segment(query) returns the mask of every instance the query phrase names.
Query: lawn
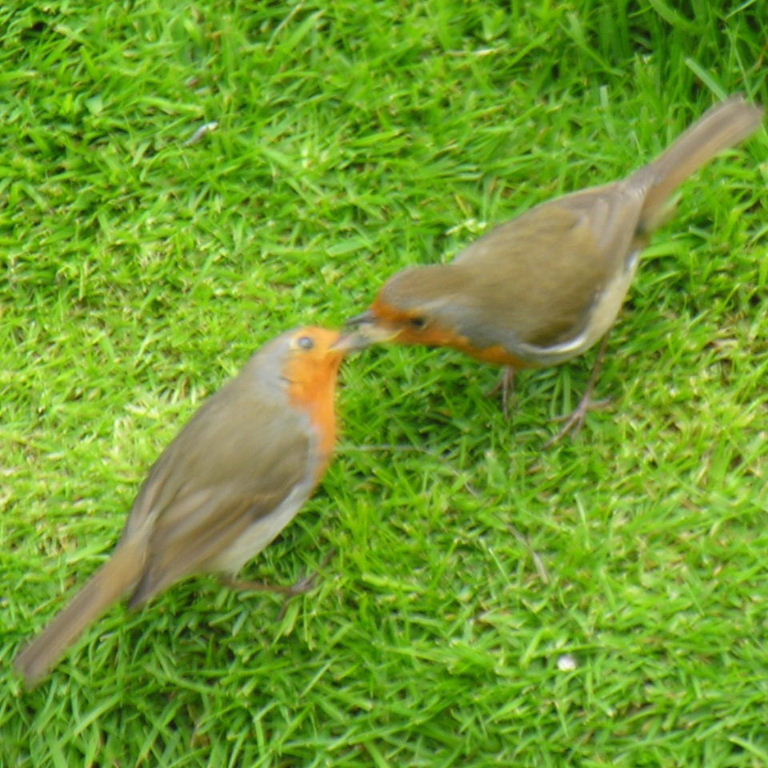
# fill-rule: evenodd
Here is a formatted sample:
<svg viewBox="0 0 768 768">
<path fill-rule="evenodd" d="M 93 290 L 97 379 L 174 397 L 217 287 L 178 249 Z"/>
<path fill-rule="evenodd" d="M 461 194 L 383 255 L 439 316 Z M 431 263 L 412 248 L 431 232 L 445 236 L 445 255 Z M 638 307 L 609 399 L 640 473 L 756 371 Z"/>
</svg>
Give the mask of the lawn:
<svg viewBox="0 0 768 768">
<path fill-rule="evenodd" d="M 24 692 L 10 665 L 15 655 L 110 554 L 146 470 L 186 419 L 268 339 L 299 323 L 338 325 L 367 306 L 386 277 L 407 265 L 448 260 L 490 227 L 554 195 L 620 178 L 650 159 L 714 102 L 735 91 L 768 103 L 767 18 L 762 2 L 571 1 L 512 4 L 451 0 L 266 3 L 55 0 L 0 8 L 0 237 L 1 387 L 0 766 L 56 767 L 523 766 L 768 767 L 768 439 L 768 242 L 766 132 L 717 159 L 683 187 L 677 216 L 653 240 L 613 334 L 598 394 L 612 400 L 575 439 L 542 448 L 584 389 L 595 355 L 522 376 L 509 420 L 490 393 L 500 372 L 452 351 L 390 347 L 349 358 L 338 397 L 345 430 L 325 483 L 291 527 L 245 570 L 248 577 L 289 583 L 338 550 L 316 591 L 283 607 L 280 596 L 232 593 L 205 576 L 179 584 L 138 613 L 118 605 L 93 627 L 38 690 Z"/>
</svg>

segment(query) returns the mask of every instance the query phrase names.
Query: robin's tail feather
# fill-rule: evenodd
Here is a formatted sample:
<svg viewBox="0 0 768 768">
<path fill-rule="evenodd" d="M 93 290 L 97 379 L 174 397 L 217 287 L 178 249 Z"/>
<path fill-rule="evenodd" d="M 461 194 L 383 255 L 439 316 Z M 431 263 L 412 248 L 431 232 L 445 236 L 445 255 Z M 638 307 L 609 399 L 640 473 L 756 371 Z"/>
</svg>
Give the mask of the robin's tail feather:
<svg viewBox="0 0 768 768">
<path fill-rule="evenodd" d="M 656 160 L 636 173 L 632 180 L 649 187 L 641 216 L 641 226 L 646 231 L 651 231 L 664 220 L 667 200 L 687 178 L 709 162 L 715 155 L 752 135 L 760 127 L 764 114 L 764 108 L 748 103 L 742 96 L 734 96 L 712 107 L 703 117 L 690 127 Z"/>
<path fill-rule="evenodd" d="M 31 688 L 41 681 L 60 660 L 67 649 L 91 623 L 95 621 L 113 604 L 126 594 L 135 586 L 143 566 L 143 547 L 136 541 L 127 540 L 121 543 L 110 560 L 101 567 L 75 597 L 25 649 L 16 658 L 15 667 L 25 679 L 27 686 Z"/>
</svg>

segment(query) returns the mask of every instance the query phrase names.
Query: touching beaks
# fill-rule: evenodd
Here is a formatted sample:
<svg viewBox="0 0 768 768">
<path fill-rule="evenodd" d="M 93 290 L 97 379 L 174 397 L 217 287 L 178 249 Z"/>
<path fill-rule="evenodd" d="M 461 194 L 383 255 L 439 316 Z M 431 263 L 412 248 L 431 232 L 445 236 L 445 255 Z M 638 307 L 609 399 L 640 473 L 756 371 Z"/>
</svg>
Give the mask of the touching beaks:
<svg viewBox="0 0 768 768">
<path fill-rule="evenodd" d="M 395 329 L 380 324 L 379 320 L 373 312 L 369 310 L 347 320 L 345 328 L 350 329 L 350 332 L 358 334 L 367 340 L 367 345 L 371 345 L 379 343 L 384 343 L 392 340 L 399 334 L 401 329 Z"/>
<path fill-rule="evenodd" d="M 345 326 L 348 328 L 355 328 L 361 325 L 375 324 L 376 318 L 372 311 L 368 310 L 347 320 Z"/>
<path fill-rule="evenodd" d="M 370 310 L 348 320 L 342 333 L 337 341 L 330 346 L 332 350 L 345 353 L 362 350 L 375 344 L 388 342 L 399 334 L 400 329 L 393 329 L 379 324 L 376 316 Z"/>
<path fill-rule="evenodd" d="M 342 333 L 338 340 L 331 346 L 331 350 L 346 353 L 365 349 L 374 343 L 367 335 L 357 330 L 353 330 Z"/>
</svg>

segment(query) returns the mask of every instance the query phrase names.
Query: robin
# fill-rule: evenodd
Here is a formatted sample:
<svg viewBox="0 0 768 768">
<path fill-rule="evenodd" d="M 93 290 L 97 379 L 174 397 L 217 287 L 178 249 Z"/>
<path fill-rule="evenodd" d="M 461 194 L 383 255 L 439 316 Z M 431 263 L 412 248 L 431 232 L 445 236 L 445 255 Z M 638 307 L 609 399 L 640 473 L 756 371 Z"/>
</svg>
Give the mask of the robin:
<svg viewBox="0 0 768 768">
<path fill-rule="evenodd" d="M 497 228 L 464 250 L 452 263 L 409 268 L 396 274 L 382 288 L 369 311 L 349 321 L 372 340 L 454 347 L 482 361 L 507 367 L 504 379 L 504 406 L 516 370 L 561 363 L 586 351 L 605 335 L 614 322 L 637 268 L 639 257 L 654 230 L 672 214 L 670 197 L 683 181 L 723 150 L 749 137 L 760 126 L 764 111 L 736 95 L 715 106 L 653 162 L 620 181 L 575 192 L 537 206 Z M 589 408 L 598 405 L 590 398 L 602 360 L 603 347 L 583 400 L 551 443 L 582 424 Z"/>
<path fill-rule="evenodd" d="M 345 353 L 366 345 L 359 336 L 308 326 L 278 336 L 253 356 L 239 375 L 210 397 L 157 460 L 141 488 L 115 552 L 66 607 L 17 657 L 15 664 L 29 686 L 34 686 L 56 665 L 70 644 L 114 603 L 130 593 L 130 607 L 139 607 L 186 576 L 203 572 L 221 573 L 229 584 L 238 588 L 269 589 L 295 595 L 314 586 L 311 579 L 289 588 L 234 580 L 242 566 L 260 552 L 289 524 L 323 477 L 332 455 L 337 432 L 334 396 L 339 369 Z"/>
</svg>

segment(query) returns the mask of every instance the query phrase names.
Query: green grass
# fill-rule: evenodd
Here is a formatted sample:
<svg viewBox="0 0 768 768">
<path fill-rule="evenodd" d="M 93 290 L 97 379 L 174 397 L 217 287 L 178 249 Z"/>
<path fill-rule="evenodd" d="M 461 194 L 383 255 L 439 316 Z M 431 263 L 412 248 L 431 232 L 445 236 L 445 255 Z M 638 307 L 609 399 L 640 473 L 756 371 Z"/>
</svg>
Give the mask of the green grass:
<svg viewBox="0 0 768 768">
<path fill-rule="evenodd" d="M 542 453 L 556 417 L 580 397 L 594 357 L 523 376 L 510 422 L 487 394 L 499 372 L 452 352 L 410 348 L 375 349 L 348 362 L 339 399 L 346 430 L 327 480 L 299 518 L 247 573 L 288 583 L 339 549 L 317 593 L 293 601 L 281 621 L 278 597 L 229 593 L 211 579 L 189 580 L 135 614 L 120 606 L 101 619 L 39 690 L 24 694 L 9 665 L 20 646 L 46 623 L 112 549 L 145 471 L 187 417 L 268 338 L 300 323 L 338 324 L 367 305 L 386 276 L 409 264 L 448 259 L 488 227 L 558 193 L 619 178 L 653 156 L 714 101 L 734 91 L 768 102 L 765 13 L 760 2 L 617 2 L 610 13 L 595 0 L 505 5 L 442 0 L 408 3 L 146 2 L 99 4 L 61 0 L 0 10 L 0 124 L 1 384 L 0 764 L 11 766 L 537 766 L 705 766 L 768 766 L 768 626 L 766 622 L 768 347 L 767 135 L 717 160 L 684 187 L 677 218 L 654 240 L 614 334 L 599 393 L 613 399 L 576 440 Z M 220 129 L 195 145 L 184 144 L 201 124 L 215 119 Z M 557 660 L 570 652 L 577 669 L 561 672 Z"/>
</svg>

